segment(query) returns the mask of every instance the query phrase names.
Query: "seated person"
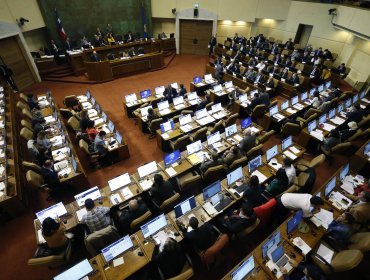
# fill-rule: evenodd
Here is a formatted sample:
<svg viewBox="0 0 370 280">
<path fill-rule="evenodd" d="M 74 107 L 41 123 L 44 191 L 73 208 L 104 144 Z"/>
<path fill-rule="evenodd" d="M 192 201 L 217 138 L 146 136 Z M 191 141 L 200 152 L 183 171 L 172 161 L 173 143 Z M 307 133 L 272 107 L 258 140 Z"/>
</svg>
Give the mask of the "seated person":
<svg viewBox="0 0 370 280">
<path fill-rule="evenodd" d="M 286 190 L 289 184 L 288 178 L 284 169 L 283 168 L 279 168 L 276 173 L 276 176 L 266 188 L 266 191 L 271 194 L 271 195 L 276 196 L 280 194 Z"/>
<path fill-rule="evenodd" d="M 172 185 L 169 181 L 165 181 L 162 175 L 160 174 L 155 174 L 154 177 L 154 182 L 150 191 L 151 198 L 152 198 L 155 203 L 159 206 L 167 199 L 174 195 L 174 189 Z"/>
<path fill-rule="evenodd" d="M 274 81 L 273 77 L 269 77 L 265 84 L 266 88 L 270 88 L 273 89 L 274 87 Z"/>
<path fill-rule="evenodd" d="M 243 155 L 244 154 L 245 154 L 256 145 L 256 137 L 250 128 L 248 128 L 244 130 L 243 134 L 243 138 L 238 145 L 238 147 Z"/>
<path fill-rule="evenodd" d="M 263 204 L 264 200 L 264 199 L 261 193 L 261 187 L 259 183 L 259 180 L 257 176 L 254 175 L 250 177 L 249 182 L 247 182 L 247 187 L 244 192 L 243 195 L 243 199 L 248 202 L 248 204 L 252 206 L 253 207 L 257 207 Z"/>
<path fill-rule="evenodd" d="M 300 84 L 300 81 L 297 73 L 293 73 L 290 79 L 289 80 L 294 84 Z"/>
<path fill-rule="evenodd" d="M 214 244 L 218 237 L 218 235 L 213 228 L 209 223 L 206 223 L 199 227 L 199 222 L 197 218 L 195 217 L 191 217 L 189 221 L 188 230 L 184 234 L 184 238 L 193 246 L 197 249 L 201 251 L 205 251 L 206 250 Z"/>
<path fill-rule="evenodd" d="M 92 55 L 90 57 L 90 61 L 93 62 L 100 62 L 101 60 L 101 59 L 97 52 L 95 51 L 93 51 Z"/>
<path fill-rule="evenodd" d="M 205 173 L 209 168 L 220 165 L 223 165 L 223 163 L 222 159 L 220 159 L 218 154 L 217 152 L 213 152 L 211 156 L 211 159 L 209 159 L 206 157 L 204 157 L 203 161 L 201 164 L 200 169 L 202 173 Z"/>
<path fill-rule="evenodd" d="M 336 129 L 332 129 L 329 134 L 327 138 L 324 138 L 323 143 L 321 147 L 321 149 L 327 152 L 328 152 L 335 146 L 341 143 L 340 135 L 338 130 Z"/>
<path fill-rule="evenodd" d="M 343 75 L 344 73 L 345 75 L 346 70 L 345 63 L 342 63 L 336 68 L 331 69 L 332 72 Z"/>
<path fill-rule="evenodd" d="M 228 166 L 229 166 L 236 160 L 241 158 L 241 154 L 238 148 L 238 147 L 235 146 L 229 149 L 230 150 L 225 151 L 222 157 L 223 162 Z"/>
<path fill-rule="evenodd" d="M 35 108 L 39 110 L 40 108 L 37 101 L 34 99 L 34 95 L 32 94 L 28 94 L 27 97 L 27 103 L 30 109 L 31 110 Z"/>
<path fill-rule="evenodd" d="M 329 225 L 327 230 L 327 234 L 338 245 L 342 248 L 346 248 L 349 244 L 349 240 L 353 233 L 354 232 L 353 225 L 355 222 L 354 218 L 350 213 L 346 212 L 342 214 L 337 218 L 338 219 L 332 221 Z"/>
<path fill-rule="evenodd" d="M 141 200 L 134 199 L 130 200 L 128 205 L 128 209 L 125 209 L 120 215 L 118 219 L 119 224 L 119 228 L 121 229 L 123 234 L 128 234 L 130 231 L 130 226 L 131 222 L 138 218 L 148 211 L 148 209 L 146 205 L 142 200 Z"/>
<path fill-rule="evenodd" d="M 288 178 L 289 184 L 292 183 L 293 180 L 296 176 L 296 170 L 293 164 L 293 162 L 290 158 L 286 157 L 283 160 L 283 167 L 285 170 L 286 174 Z"/>
<path fill-rule="evenodd" d="M 198 105 L 197 104 L 196 111 L 199 110 L 204 109 L 208 103 L 209 104 L 211 102 L 210 95 L 208 94 L 206 94 L 205 97 L 204 101 L 203 99 Z"/>
<path fill-rule="evenodd" d="M 280 76 L 282 77 L 280 78 L 285 80 L 288 79 L 288 69 L 284 68 L 282 71 Z"/>
<path fill-rule="evenodd" d="M 83 110 L 79 113 L 80 119 L 80 127 L 81 131 L 86 131 L 87 127 L 87 125 L 90 120 L 88 116 L 88 112 L 87 110 Z"/>
<path fill-rule="evenodd" d="M 353 121 L 347 124 L 348 128 L 341 131 L 340 130 L 340 135 L 342 140 L 345 141 L 356 133 L 358 129 L 357 123 Z"/>
<path fill-rule="evenodd" d="M 292 67 L 292 62 L 293 56 L 292 58 L 288 57 L 285 62 L 286 63 L 283 63 L 285 67 Z"/>
<path fill-rule="evenodd" d="M 52 146 L 52 145 L 49 139 L 48 140 L 48 135 L 46 131 L 45 130 L 41 130 L 38 134 L 37 137 L 36 146 L 38 150 L 42 153 L 49 153 Z"/>
<path fill-rule="evenodd" d="M 106 37 L 108 44 L 113 45 L 111 44 L 115 44 L 115 38 L 113 36 L 112 32 L 109 32 L 106 36 Z"/>
<path fill-rule="evenodd" d="M 260 98 L 262 102 L 262 104 L 264 104 L 267 108 L 270 104 L 270 97 L 268 92 L 266 91 L 262 91 L 260 94 Z"/>
<path fill-rule="evenodd" d="M 352 204 L 348 210 L 348 211 L 353 217 L 358 227 L 369 225 L 370 219 L 370 191 L 366 190 L 363 190 L 358 196 L 359 199 L 356 203 Z"/>
<path fill-rule="evenodd" d="M 321 104 L 321 97 L 318 90 L 315 91 L 313 96 L 314 96 L 311 102 L 312 107 L 318 109 Z"/>
<path fill-rule="evenodd" d="M 246 79 L 250 80 L 254 80 L 256 78 L 257 74 L 253 69 L 248 69 L 248 71 L 243 75 L 247 78 Z"/>
<path fill-rule="evenodd" d="M 363 112 L 362 111 L 359 103 L 354 104 L 354 105 L 352 110 L 346 114 L 347 118 L 347 122 L 349 122 L 353 121 L 357 123 L 358 123 L 362 120 L 363 116 Z"/>
<path fill-rule="evenodd" d="M 64 224 L 60 222 L 59 223 L 52 218 L 48 217 L 43 221 L 42 226 L 42 235 L 44 238 L 52 254 L 55 255 L 59 254 L 64 250 L 65 250 L 68 244 L 68 239 L 65 233 L 66 230 Z"/>
<path fill-rule="evenodd" d="M 152 108 L 148 108 L 148 112 L 147 117 L 148 127 L 150 127 L 150 125 L 153 120 L 158 118 L 157 114 L 155 114 L 154 110 Z"/>
<path fill-rule="evenodd" d="M 224 225 L 230 233 L 238 233 L 251 226 L 256 222 L 257 217 L 254 211 L 253 210 L 252 206 L 247 203 L 243 203 L 240 209 L 238 210 L 234 210 L 232 214 L 229 216 L 224 216 L 224 221 L 223 223 Z"/>
<path fill-rule="evenodd" d="M 86 132 L 88 135 L 90 141 L 92 142 L 94 141 L 96 136 L 97 136 L 99 132 L 96 128 L 95 129 L 94 122 L 95 121 L 89 120 L 87 124 L 87 127 Z"/>
<path fill-rule="evenodd" d="M 315 207 L 324 204 L 323 200 L 320 197 L 305 193 L 285 193 L 279 198 L 276 199 L 280 201 L 282 206 L 287 209 L 292 210 L 299 211 L 300 209 L 303 213 L 303 217 L 308 217 L 312 216 L 311 209 L 311 207 Z"/>
<path fill-rule="evenodd" d="M 179 87 L 180 87 L 178 93 L 179 96 L 185 96 L 187 92 L 186 87 L 185 89 L 184 84 L 180 84 Z"/>
<path fill-rule="evenodd" d="M 161 251 L 159 245 L 155 246 L 152 257 L 152 261 L 158 265 L 162 272 L 165 279 L 168 279 L 174 277 L 182 272 L 182 270 L 187 260 L 184 250 L 180 246 L 174 238 L 168 237 Z"/>
<path fill-rule="evenodd" d="M 41 170 L 41 174 L 45 183 L 51 191 L 51 192 L 47 200 L 59 200 L 59 197 L 61 189 L 60 181 L 58 175 L 58 174 L 53 168 L 53 164 L 52 160 L 48 159 L 49 160 L 46 160 L 42 166 Z"/>
<path fill-rule="evenodd" d="M 100 230 L 110 225 L 111 224 L 110 215 L 109 217 L 110 209 L 110 208 L 102 206 L 95 206 L 95 204 L 93 200 L 89 198 L 85 200 L 85 205 L 87 212 L 87 213 L 83 215 L 81 222 L 82 224 L 86 224 L 90 231 L 90 233 Z"/>
<path fill-rule="evenodd" d="M 137 55 L 136 51 L 135 51 L 134 47 L 133 47 L 129 49 L 128 54 L 130 57 L 133 57 Z"/>
<path fill-rule="evenodd" d="M 283 267 L 280 267 L 280 270 L 283 275 L 283 280 L 299 280 L 297 279 L 304 280 L 325 280 L 325 277 L 322 271 L 317 267 L 311 264 L 307 264 L 305 265 L 301 264 L 297 265 L 299 266 L 293 265 L 293 267 L 296 267 L 293 272 L 289 275 L 287 270 Z M 293 260 L 290 261 L 294 264 Z"/>
<path fill-rule="evenodd" d="M 262 84 L 266 81 L 265 80 L 264 76 L 261 70 L 260 69 L 257 75 L 254 80 L 254 83 L 257 84 Z"/>
<path fill-rule="evenodd" d="M 260 95 L 257 91 L 254 95 L 253 100 L 252 98 L 251 102 L 246 109 L 247 113 L 250 114 L 252 113 L 253 109 L 257 106 L 261 104 L 263 104 L 263 102 L 261 98 L 260 99 Z"/>
<path fill-rule="evenodd" d="M 100 165 L 105 166 L 107 166 L 113 163 L 113 156 L 115 156 L 115 154 L 112 154 L 108 152 L 108 147 L 105 142 L 105 140 L 106 132 L 103 130 L 101 130 L 95 138 L 93 143 L 94 151 L 94 152 L 98 153 L 99 157 L 98 160 Z"/>
</svg>

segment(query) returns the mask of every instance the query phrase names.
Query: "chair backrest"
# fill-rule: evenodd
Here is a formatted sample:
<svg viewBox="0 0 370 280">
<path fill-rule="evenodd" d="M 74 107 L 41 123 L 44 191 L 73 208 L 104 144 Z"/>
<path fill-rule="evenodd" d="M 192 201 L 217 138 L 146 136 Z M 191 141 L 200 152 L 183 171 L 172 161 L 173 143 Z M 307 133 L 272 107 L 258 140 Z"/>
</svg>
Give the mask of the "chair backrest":
<svg viewBox="0 0 370 280">
<path fill-rule="evenodd" d="M 160 128 L 160 124 L 163 123 L 163 118 L 159 118 L 152 120 L 150 123 L 149 127 L 149 131 L 152 131 L 150 132 L 155 133 L 156 130 Z"/>
<path fill-rule="evenodd" d="M 30 185 L 32 187 L 35 189 L 36 189 L 44 184 L 44 181 L 42 176 L 32 170 L 28 170 L 26 173 L 26 179 L 27 181 Z"/>
<path fill-rule="evenodd" d="M 79 146 L 84 153 L 88 155 L 90 155 L 89 147 L 87 142 L 85 140 L 81 139 L 79 141 Z"/>
<path fill-rule="evenodd" d="M 33 135 L 33 133 L 29 128 L 25 127 L 23 127 L 20 132 L 20 136 L 23 138 L 27 141 L 31 139 L 32 139 Z"/>
<path fill-rule="evenodd" d="M 323 163 L 324 163 L 326 156 L 323 154 L 321 154 L 317 156 L 311 160 L 308 167 L 313 168 L 315 168 Z"/>
<path fill-rule="evenodd" d="M 23 108 L 22 111 L 22 115 L 30 119 L 32 119 L 32 113 L 30 112 L 31 111 L 25 108 Z"/>
<path fill-rule="evenodd" d="M 223 126 L 223 122 L 224 121 L 220 120 L 214 125 L 215 126 L 208 131 L 212 134 L 218 131 L 222 132 L 220 131 L 222 131 L 224 127 Z"/>
<path fill-rule="evenodd" d="M 258 105 L 253 109 L 252 114 L 252 118 L 261 118 L 264 114 L 266 110 L 266 106 L 264 104 L 260 104 Z"/>
<path fill-rule="evenodd" d="M 216 165 L 218 166 L 209 167 L 203 175 L 203 180 L 207 182 L 213 182 L 220 179 L 225 177 L 226 175 L 226 168 L 222 165 Z"/>
<path fill-rule="evenodd" d="M 292 135 L 292 136 L 297 135 L 300 133 L 301 129 L 300 125 L 295 123 L 287 122 L 287 124 L 286 122 L 282 128 L 281 134 L 285 136 Z"/>
<path fill-rule="evenodd" d="M 241 231 L 242 232 L 237 233 L 238 238 L 246 236 L 252 232 L 258 227 L 260 223 L 260 219 L 258 218 L 257 218 L 254 224 L 248 227 Z"/>
<path fill-rule="evenodd" d="M 271 131 L 266 132 L 263 134 L 257 137 L 258 143 L 261 144 L 266 142 L 275 132 L 274 130 L 269 130 Z"/>
<path fill-rule="evenodd" d="M 28 102 L 28 98 L 24 93 L 20 93 L 19 95 L 20 99 L 26 103 Z"/>
<path fill-rule="evenodd" d="M 175 193 L 174 195 L 167 199 L 160 205 L 160 209 L 164 212 L 165 212 L 165 209 L 169 208 L 174 203 L 180 199 L 180 195 L 179 193 Z"/>
<path fill-rule="evenodd" d="M 314 108 L 310 108 L 305 114 L 304 117 L 307 118 L 315 114 L 317 114 L 321 115 L 322 112 L 319 110 Z"/>
<path fill-rule="evenodd" d="M 224 126 L 227 127 L 233 124 L 235 124 L 236 121 L 238 117 L 238 113 L 237 113 L 230 115 L 225 121 Z"/>
<path fill-rule="evenodd" d="M 246 155 L 248 159 L 252 159 L 257 156 L 261 154 L 262 152 L 263 145 L 261 144 L 258 145 L 249 150 Z"/>
<path fill-rule="evenodd" d="M 194 115 L 194 112 L 191 110 L 182 110 L 181 113 L 181 115 L 186 115 L 187 114 Z"/>
<path fill-rule="evenodd" d="M 130 226 L 130 230 L 133 232 L 138 228 L 140 224 L 141 224 L 150 217 L 152 213 L 149 210 L 147 211 L 142 215 L 136 219 L 131 222 Z"/>
<path fill-rule="evenodd" d="M 68 95 L 70 96 L 65 96 L 63 100 L 64 105 L 68 108 L 71 108 L 78 105 L 79 103 L 79 102 L 76 96 L 74 95 Z"/>
<path fill-rule="evenodd" d="M 22 165 L 31 170 L 39 174 L 41 174 L 41 172 L 42 168 L 38 165 L 32 162 L 24 161 L 22 161 Z"/>
<path fill-rule="evenodd" d="M 343 142 L 345 143 L 341 143 L 333 147 L 331 150 L 332 153 L 341 153 L 346 151 L 353 145 L 349 142 Z"/>
<path fill-rule="evenodd" d="M 214 104 L 214 102 L 212 102 L 208 103 L 205 107 L 205 109 L 210 110 L 211 108 Z"/>
<path fill-rule="evenodd" d="M 317 117 L 317 113 L 312 114 L 310 117 L 309 117 L 305 119 L 304 120 L 302 124 L 301 122 L 301 126 L 302 128 L 304 127 L 311 121 Z"/>
<path fill-rule="evenodd" d="M 188 258 L 187 256 L 188 260 L 185 264 L 181 272 L 177 275 L 173 277 L 165 279 L 168 280 L 185 280 L 190 279 L 193 275 L 194 277 L 194 271 L 192 267 L 191 263 L 189 263 L 189 256 Z"/>
<path fill-rule="evenodd" d="M 202 177 L 201 176 L 197 174 L 197 175 L 191 177 L 182 181 L 180 185 L 181 191 L 181 192 L 188 191 L 188 190 L 191 191 L 196 188 L 200 186 L 201 186 L 202 181 Z"/>
<path fill-rule="evenodd" d="M 264 228 L 268 223 L 269 225 L 272 215 L 272 214 L 276 206 L 276 200 L 274 197 L 267 202 L 262 205 L 259 206 L 254 208 L 254 213 L 255 211 L 256 215 L 260 221 L 258 228 Z"/>
<path fill-rule="evenodd" d="M 370 113 L 369 115 L 362 119 L 358 124 L 358 126 L 364 129 L 367 128 L 369 128 L 370 120 Z"/>
<path fill-rule="evenodd" d="M 62 115 L 63 118 L 68 119 L 73 116 L 73 114 L 71 110 L 69 109 L 64 108 L 60 108 L 59 110 L 61 115 Z"/>
<path fill-rule="evenodd" d="M 361 135 L 360 133 L 359 138 L 366 139 L 368 139 L 370 134 L 370 128 L 367 129 L 361 132 Z"/>
<path fill-rule="evenodd" d="M 207 134 L 208 128 L 206 127 L 204 127 L 195 132 L 192 138 L 193 141 L 191 142 L 196 142 L 196 141 L 205 139 Z"/>
<path fill-rule="evenodd" d="M 33 129 L 32 130 L 32 125 L 28 120 L 22 119 L 21 120 L 21 124 L 22 126 L 27 128 L 32 131 Z"/>
<path fill-rule="evenodd" d="M 229 170 L 233 170 L 241 166 L 245 166 L 247 164 L 248 160 L 248 158 L 244 156 L 242 156 L 242 157 L 238 159 L 233 161 L 231 165 L 229 166 Z"/>
<path fill-rule="evenodd" d="M 110 225 L 106 227 L 89 235 L 85 238 L 85 245 L 87 250 L 91 256 L 95 256 L 100 253 L 102 249 L 116 241 L 120 238 L 118 232 L 115 227 L 114 227 Z"/>
<path fill-rule="evenodd" d="M 178 150 L 182 151 L 186 149 L 186 147 L 190 142 L 190 137 L 187 135 L 185 135 L 181 137 L 174 142 L 173 143 L 173 150 Z"/>
<path fill-rule="evenodd" d="M 63 265 L 69 264 L 72 252 L 72 242 L 68 242 L 67 246 L 63 251 L 56 255 L 52 255 L 44 257 L 34 257 L 28 260 L 27 264 L 30 266 L 47 266 L 50 268 L 55 268 L 65 266 Z"/>
<path fill-rule="evenodd" d="M 74 116 L 73 116 L 68 119 L 68 123 L 72 129 L 76 131 L 80 130 L 80 124 L 76 117 Z"/>
<path fill-rule="evenodd" d="M 207 249 L 206 251 L 201 254 L 201 259 L 207 266 L 213 264 L 215 261 L 217 257 L 221 252 L 222 249 L 227 246 L 229 242 L 229 238 L 227 234 L 221 234 L 219 237 L 212 246 Z"/>
<path fill-rule="evenodd" d="M 22 111 L 24 109 L 30 110 L 29 105 L 21 101 L 18 101 L 16 105 L 16 107 L 20 109 Z"/>
</svg>

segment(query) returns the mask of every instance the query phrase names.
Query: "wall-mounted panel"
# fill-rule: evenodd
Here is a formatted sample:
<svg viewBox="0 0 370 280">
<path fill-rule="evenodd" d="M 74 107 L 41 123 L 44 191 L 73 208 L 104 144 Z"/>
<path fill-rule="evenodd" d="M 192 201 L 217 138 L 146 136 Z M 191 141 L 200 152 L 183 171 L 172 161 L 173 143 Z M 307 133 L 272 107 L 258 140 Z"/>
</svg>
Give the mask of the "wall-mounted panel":
<svg viewBox="0 0 370 280">
<path fill-rule="evenodd" d="M 267 19 L 271 19 L 284 20 L 287 18 L 289 10 L 290 5 L 292 1 L 290 0 L 259 0 L 255 16 L 256 18 Z"/>
</svg>

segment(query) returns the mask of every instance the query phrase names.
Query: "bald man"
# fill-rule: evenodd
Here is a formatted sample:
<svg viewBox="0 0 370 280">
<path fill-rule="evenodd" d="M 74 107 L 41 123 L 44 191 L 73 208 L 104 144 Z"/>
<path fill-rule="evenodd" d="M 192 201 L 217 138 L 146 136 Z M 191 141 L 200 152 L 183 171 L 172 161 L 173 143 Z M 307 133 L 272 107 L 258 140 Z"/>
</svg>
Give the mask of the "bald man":
<svg viewBox="0 0 370 280">
<path fill-rule="evenodd" d="M 244 154 L 246 153 L 256 145 L 256 137 L 250 128 L 248 128 L 244 130 L 243 136 L 244 136 L 240 143 L 239 143 L 238 147 L 240 150 L 242 154 Z"/>
<path fill-rule="evenodd" d="M 146 205 L 143 201 L 135 199 L 133 199 L 129 202 L 128 206 L 130 206 L 120 214 L 119 219 L 119 229 L 121 234 L 128 234 L 130 231 L 130 225 L 132 221 L 133 221 L 145 213 L 148 209 Z"/>
</svg>

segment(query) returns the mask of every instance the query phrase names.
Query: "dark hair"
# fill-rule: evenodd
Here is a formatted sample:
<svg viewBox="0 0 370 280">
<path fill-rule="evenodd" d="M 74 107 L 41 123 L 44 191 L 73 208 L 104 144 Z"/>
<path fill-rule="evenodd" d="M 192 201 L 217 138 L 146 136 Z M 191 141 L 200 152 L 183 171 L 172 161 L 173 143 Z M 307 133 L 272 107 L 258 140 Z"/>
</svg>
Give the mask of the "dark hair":
<svg viewBox="0 0 370 280">
<path fill-rule="evenodd" d="M 205 98 L 207 101 L 210 101 L 210 96 L 211 95 L 207 94 L 206 93 Z"/>
<path fill-rule="evenodd" d="M 155 174 L 154 176 L 154 180 L 155 184 L 160 185 L 162 184 L 164 180 L 162 175 L 160 174 Z"/>
<path fill-rule="evenodd" d="M 94 126 L 94 121 L 92 120 L 88 120 L 87 124 L 87 128 L 93 128 Z"/>
<path fill-rule="evenodd" d="M 178 246 L 178 244 L 176 240 L 172 238 L 169 238 L 169 241 L 164 243 L 163 250 L 164 251 L 170 252 L 175 250 Z"/>
<path fill-rule="evenodd" d="M 93 209 L 95 205 L 94 201 L 90 198 L 89 198 L 85 200 L 85 206 L 87 210 L 89 210 Z"/>
<path fill-rule="evenodd" d="M 253 215 L 254 211 L 253 212 L 253 207 L 248 203 L 243 203 L 241 207 L 243 214 L 249 217 Z"/>
<path fill-rule="evenodd" d="M 324 201 L 320 198 L 322 197 L 317 196 L 313 196 L 312 198 L 311 196 L 310 203 L 313 205 L 323 205 L 324 203 Z"/>
<path fill-rule="evenodd" d="M 257 176 L 255 175 L 254 175 L 250 177 L 249 186 L 252 188 L 257 188 L 259 185 L 259 180 Z"/>
<path fill-rule="evenodd" d="M 154 112 L 152 108 L 148 108 L 147 112 L 148 110 L 148 114 L 152 115 Z"/>
<path fill-rule="evenodd" d="M 283 160 L 283 162 L 285 166 L 289 166 L 292 165 L 293 161 L 287 157 L 286 156 Z"/>
<path fill-rule="evenodd" d="M 106 134 L 107 133 L 103 130 L 102 129 L 99 133 L 99 136 L 105 136 Z"/>
<path fill-rule="evenodd" d="M 212 159 L 213 161 L 217 161 L 219 159 L 219 155 L 215 152 L 213 152 L 212 155 Z"/>
<path fill-rule="evenodd" d="M 232 150 L 233 154 L 236 155 L 239 153 L 239 148 L 236 146 L 234 146 Z"/>
<path fill-rule="evenodd" d="M 341 137 L 340 136 L 339 131 L 336 129 L 332 129 L 330 132 L 330 136 L 337 138 Z"/>
<path fill-rule="evenodd" d="M 184 84 L 180 84 L 180 86 L 179 84 L 180 88 L 184 88 Z"/>
<path fill-rule="evenodd" d="M 323 274 L 319 268 L 313 265 L 308 264 L 306 267 L 307 271 L 307 276 L 313 279 L 314 280 L 322 280 L 324 279 Z"/>
<path fill-rule="evenodd" d="M 288 178 L 286 174 L 286 172 L 283 168 L 279 168 L 276 173 L 276 179 L 277 179 L 282 182 L 283 187 L 284 186 L 287 186 L 289 182 Z"/>
<path fill-rule="evenodd" d="M 44 236 L 50 236 L 52 235 L 59 229 L 60 225 L 60 224 L 56 222 L 53 218 L 48 217 L 43 221 L 42 226 L 42 232 Z"/>
<path fill-rule="evenodd" d="M 197 229 L 199 224 L 199 222 L 197 218 L 195 217 L 191 217 L 189 221 L 189 225 L 194 229 Z"/>
</svg>

